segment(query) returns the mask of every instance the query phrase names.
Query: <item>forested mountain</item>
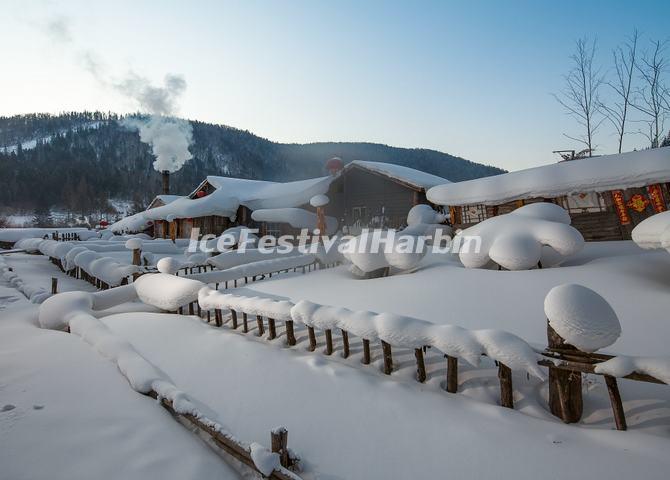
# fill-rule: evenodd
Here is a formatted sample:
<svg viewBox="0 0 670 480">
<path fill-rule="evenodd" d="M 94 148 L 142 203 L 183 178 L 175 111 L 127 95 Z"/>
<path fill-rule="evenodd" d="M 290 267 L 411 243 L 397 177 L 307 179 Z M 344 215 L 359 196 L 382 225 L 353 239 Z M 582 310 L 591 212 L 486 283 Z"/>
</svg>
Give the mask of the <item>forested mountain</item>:
<svg viewBox="0 0 670 480">
<path fill-rule="evenodd" d="M 60 115 L 34 114 L 0 118 L 0 206 L 26 210 L 38 210 L 53 206 L 78 214 L 109 210 L 108 203 L 109 198 L 133 200 L 139 205 L 146 205 L 160 190 L 160 176 L 153 170 L 152 163 L 154 159 L 148 146 L 140 141 L 138 133 L 119 124 L 122 117 L 111 113 L 91 112 L 73 112 Z M 387 162 L 409 166 L 456 181 L 501 173 L 500 169 L 475 163 L 434 150 L 397 148 L 371 143 L 318 143 L 301 145 L 276 143 L 244 131 L 224 126 L 192 121 L 194 141 L 190 148 L 193 158 L 171 177 L 172 193 L 187 194 L 207 175 L 223 175 L 270 180 L 293 180 L 323 175 L 325 161 L 336 154 L 346 162 L 356 159 Z"/>
</svg>

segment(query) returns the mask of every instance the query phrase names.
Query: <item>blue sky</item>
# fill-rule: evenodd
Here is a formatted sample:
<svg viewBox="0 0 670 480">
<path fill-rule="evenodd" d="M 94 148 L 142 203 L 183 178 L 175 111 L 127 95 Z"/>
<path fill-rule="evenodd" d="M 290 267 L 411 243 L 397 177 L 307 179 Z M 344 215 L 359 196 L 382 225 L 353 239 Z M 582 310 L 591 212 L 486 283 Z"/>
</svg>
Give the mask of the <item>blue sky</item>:
<svg viewBox="0 0 670 480">
<path fill-rule="evenodd" d="M 0 17 L 4 19 L 0 35 L 5 69 L 0 77 L 0 116 L 35 111 L 90 110 L 136 111 L 137 105 L 101 84 L 81 67 L 81 51 L 93 51 L 110 76 L 122 76 L 131 69 L 159 84 L 166 73 L 183 74 L 189 86 L 179 103 L 179 114 L 189 118 L 231 125 L 280 142 L 345 141 L 372 141 L 398 146 L 431 148 L 512 170 L 554 162 L 553 149 L 580 147 L 562 133 L 579 134 L 578 126 L 566 115 L 551 94 L 560 90 L 577 37 L 597 37 L 600 63 L 606 73 L 611 63 L 611 50 L 636 28 L 643 34 L 642 47 L 650 40 L 670 37 L 670 1 L 442 1 L 438 2 L 260 1 L 135 1 L 96 2 L 72 0 L 65 2 L 0 0 Z M 600 153 L 615 152 L 614 130 L 604 125 L 596 138 Z M 54 18 L 66 24 L 72 41 L 58 43 L 45 29 Z M 630 136 L 623 145 L 627 151 L 647 144 L 642 136 Z"/>
</svg>

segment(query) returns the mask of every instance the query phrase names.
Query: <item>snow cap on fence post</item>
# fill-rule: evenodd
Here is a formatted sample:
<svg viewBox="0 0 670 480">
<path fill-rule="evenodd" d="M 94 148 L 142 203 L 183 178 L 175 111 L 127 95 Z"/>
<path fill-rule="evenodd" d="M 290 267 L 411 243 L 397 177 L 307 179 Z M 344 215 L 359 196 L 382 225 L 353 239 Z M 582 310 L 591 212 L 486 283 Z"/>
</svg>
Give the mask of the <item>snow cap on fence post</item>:
<svg viewBox="0 0 670 480">
<path fill-rule="evenodd" d="M 544 309 L 550 325 L 566 342 L 585 352 L 592 352 L 611 345 L 618 339 L 621 333 L 621 327 L 617 315 L 607 301 L 595 291 L 581 285 L 573 284 L 564 284 L 552 288 L 545 298 Z"/>
</svg>

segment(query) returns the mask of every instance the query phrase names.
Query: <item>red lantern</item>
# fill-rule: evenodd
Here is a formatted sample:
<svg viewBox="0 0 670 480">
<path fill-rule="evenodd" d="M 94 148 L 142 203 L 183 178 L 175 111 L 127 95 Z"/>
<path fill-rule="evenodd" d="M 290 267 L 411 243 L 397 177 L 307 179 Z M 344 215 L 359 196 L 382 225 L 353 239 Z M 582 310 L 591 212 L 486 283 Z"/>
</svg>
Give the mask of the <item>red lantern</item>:
<svg viewBox="0 0 670 480">
<path fill-rule="evenodd" d="M 342 170 L 344 165 L 342 161 L 339 157 L 333 157 L 326 162 L 326 169 L 333 175 Z"/>
<path fill-rule="evenodd" d="M 207 195 L 207 193 L 203 190 L 201 190 L 197 192 L 196 195 L 197 198 L 201 198 Z"/>
<path fill-rule="evenodd" d="M 106 220 L 102 220 L 99 222 L 100 226 L 105 227 L 109 225 L 107 221 Z"/>
</svg>

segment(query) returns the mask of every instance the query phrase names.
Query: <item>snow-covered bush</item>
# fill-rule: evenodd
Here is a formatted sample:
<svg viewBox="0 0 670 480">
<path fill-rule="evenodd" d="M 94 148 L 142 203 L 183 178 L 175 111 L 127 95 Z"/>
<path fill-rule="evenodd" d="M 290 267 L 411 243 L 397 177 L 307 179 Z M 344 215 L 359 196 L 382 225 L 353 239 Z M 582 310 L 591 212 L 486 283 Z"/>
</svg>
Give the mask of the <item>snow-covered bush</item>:
<svg viewBox="0 0 670 480">
<path fill-rule="evenodd" d="M 589 288 L 575 284 L 564 284 L 552 288 L 545 298 L 544 309 L 550 325 L 558 334 L 570 344 L 586 352 L 592 352 L 611 345 L 618 339 L 621 333 L 621 327 L 616 314 L 607 301 L 601 296 Z"/>
<path fill-rule="evenodd" d="M 466 268 L 481 268 L 489 266 L 493 262 L 509 270 L 523 270 L 532 268 L 540 264 L 544 267 L 557 266 L 583 248 L 584 240 L 580 232 L 571 226 L 569 214 L 558 205 L 547 203 L 534 203 L 519 208 L 510 213 L 490 218 L 459 233 L 453 240 L 460 245 L 459 258 Z M 477 242 L 481 242 L 478 249 Z"/>
</svg>

